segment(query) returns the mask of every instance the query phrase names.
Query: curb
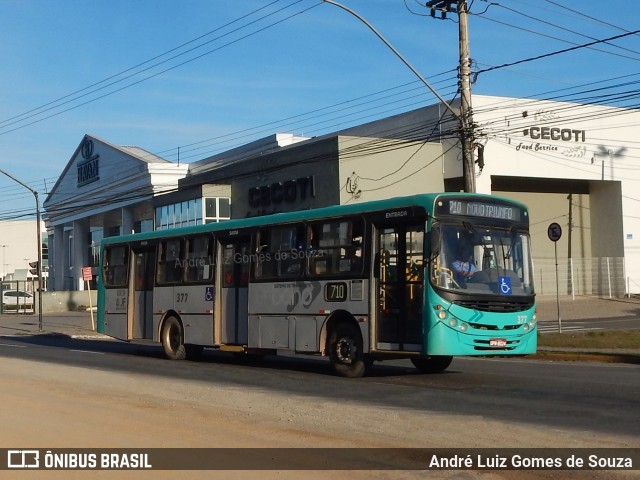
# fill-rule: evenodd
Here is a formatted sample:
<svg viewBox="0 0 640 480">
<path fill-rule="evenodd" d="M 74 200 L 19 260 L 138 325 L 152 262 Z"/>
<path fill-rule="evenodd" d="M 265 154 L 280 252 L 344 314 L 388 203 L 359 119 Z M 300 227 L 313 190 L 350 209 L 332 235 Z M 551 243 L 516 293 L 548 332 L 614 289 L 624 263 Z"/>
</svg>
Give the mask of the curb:
<svg viewBox="0 0 640 480">
<path fill-rule="evenodd" d="M 560 351 L 556 352 L 539 351 L 538 353 L 526 356 L 527 359 L 547 361 L 581 361 L 605 363 L 620 363 L 640 365 L 640 355 L 628 354 L 602 353 L 580 352 L 564 352 Z"/>
</svg>

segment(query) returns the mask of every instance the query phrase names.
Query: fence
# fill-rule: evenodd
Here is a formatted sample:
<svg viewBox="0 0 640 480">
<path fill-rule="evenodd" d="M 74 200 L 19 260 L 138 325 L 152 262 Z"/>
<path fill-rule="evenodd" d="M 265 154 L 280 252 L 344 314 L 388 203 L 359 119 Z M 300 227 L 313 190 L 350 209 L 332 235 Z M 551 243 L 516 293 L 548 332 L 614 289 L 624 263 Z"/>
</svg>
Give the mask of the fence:
<svg viewBox="0 0 640 480">
<path fill-rule="evenodd" d="M 37 312 L 39 302 L 38 295 L 32 288 L 38 285 L 32 285 L 31 279 L 26 281 L 8 281 L 0 282 L 0 295 L 3 300 L 0 306 L 0 314 L 33 314 Z M 43 292 L 42 297 L 42 309 L 43 313 L 58 313 L 71 311 L 86 310 L 89 305 L 97 305 L 97 293 L 95 290 L 85 291 L 65 291 Z M 28 296 L 21 292 L 26 292 Z"/>
<path fill-rule="evenodd" d="M 554 295 L 558 292 L 561 295 L 579 296 L 623 297 L 627 292 L 626 284 L 625 263 L 624 257 L 601 257 L 597 258 L 582 258 L 558 259 L 557 274 L 557 282 L 555 259 L 534 259 L 535 285 L 537 295 Z"/>
<path fill-rule="evenodd" d="M 29 280 L 24 281 L 6 281 L 0 282 L 0 295 L 2 300 L 0 304 L 0 313 L 16 312 L 17 313 L 34 313 L 34 307 L 33 282 Z"/>
</svg>

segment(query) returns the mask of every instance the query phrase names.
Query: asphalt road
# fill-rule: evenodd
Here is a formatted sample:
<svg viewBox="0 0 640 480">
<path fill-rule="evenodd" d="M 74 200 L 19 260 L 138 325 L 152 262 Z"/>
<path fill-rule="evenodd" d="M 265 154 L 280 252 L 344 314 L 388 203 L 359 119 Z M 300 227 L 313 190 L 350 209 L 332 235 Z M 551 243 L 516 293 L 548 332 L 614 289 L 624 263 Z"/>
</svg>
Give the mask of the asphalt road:
<svg viewBox="0 0 640 480">
<path fill-rule="evenodd" d="M 617 440 L 620 445 L 636 446 L 640 444 L 640 412 L 637 401 L 640 396 L 639 367 L 631 365 L 570 362 L 544 362 L 520 359 L 455 359 L 448 371 L 437 375 L 420 375 L 407 360 L 377 363 L 370 375 L 362 379 L 343 379 L 331 375 L 328 363 L 322 358 L 289 356 L 269 357 L 259 361 L 236 357 L 230 354 L 206 351 L 200 362 L 172 362 L 164 359 L 158 346 L 134 344 L 108 340 L 82 340 L 50 336 L 0 337 L 0 357 L 38 361 L 53 365 L 80 367 L 88 369 L 184 381 L 195 381 L 207 385 L 265 391 L 296 397 L 332 400 L 340 399 L 348 403 L 407 412 L 449 415 L 477 415 L 506 426 L 514 423 L 549 429 L 570 429 L 588 433 L 595 438 L 603 436 Z"/>
</svg>

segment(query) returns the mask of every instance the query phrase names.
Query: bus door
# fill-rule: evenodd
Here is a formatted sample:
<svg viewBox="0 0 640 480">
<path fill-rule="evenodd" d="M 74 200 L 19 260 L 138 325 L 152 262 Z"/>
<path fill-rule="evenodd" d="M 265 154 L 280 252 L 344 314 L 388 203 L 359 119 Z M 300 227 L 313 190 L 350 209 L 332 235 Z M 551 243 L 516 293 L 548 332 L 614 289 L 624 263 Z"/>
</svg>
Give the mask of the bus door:
<svg viewBox="0 0 640 480">
<path fill-rule="evenodd" d="M 155 248 L 150 248 L 132 249 L 132 265 L 130 271 L 129 298 L 133 300 L 129 302 L 128 321 L 128 335 L 129 339 L 153 339 L 153 294 L 156 253 Z"/>
<path fill-rule="evenodd" d="M 221 295 L 222 299 L 221 304 L 221 343 L 229 345 L 246 345 L 248 341 L 248 288 L 251 257 L 251 241 L 250 237 L 221 239 L 222 259 Z"/>
<path fill-rule="evenodd" d="M 407 223 L 391 225 L 377 225 L 373 252 L 376 252 L 374 292 L 373 298 L 377 299 L 377 310 L 375 314 L 375 338 L 373 343 L 377 350 L 400 351 L 422 351 L 422 323 L 424 295 L 424 222 L 417 224 Z"/>
</svg>

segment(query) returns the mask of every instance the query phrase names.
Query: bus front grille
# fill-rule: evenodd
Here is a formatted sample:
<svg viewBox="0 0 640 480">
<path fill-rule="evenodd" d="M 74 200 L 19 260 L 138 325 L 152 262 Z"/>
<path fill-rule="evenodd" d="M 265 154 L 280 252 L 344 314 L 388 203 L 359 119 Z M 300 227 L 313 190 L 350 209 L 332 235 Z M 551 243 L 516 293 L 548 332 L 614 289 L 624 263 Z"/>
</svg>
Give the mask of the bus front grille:
<svg viewBox="0 0 640 480">
<path fill-rule="evenodd" d="M 462 307 L 488 312 L 503 313 L 518 312 L 527 310 L 533 307 L 534 303 L 532 302 L 513 302 L 497 300 L 466 300 L 464 301 L 455 301 L 453 303 Z"/>
</svg>

